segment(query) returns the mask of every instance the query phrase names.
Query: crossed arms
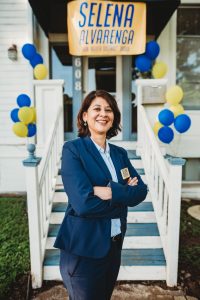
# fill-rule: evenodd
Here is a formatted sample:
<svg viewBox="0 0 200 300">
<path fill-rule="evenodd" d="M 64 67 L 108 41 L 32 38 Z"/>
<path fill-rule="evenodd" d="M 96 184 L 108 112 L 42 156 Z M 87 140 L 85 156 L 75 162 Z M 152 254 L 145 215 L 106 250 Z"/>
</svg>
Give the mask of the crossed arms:
<svg viewBox="0 0 200 300">
<path fill-rule="evenodd" d="M 109 216 L 116 212 L 117 213 L 123 206 L 135 206 L 145 199 L 147 192 L 147 186 L 133 167 L 128 158 L 126 151 L 124 149 L 125 160 L 131 176 L 129 180 L 128 184 L 124 185 L 110 180 L 110 187 L 106 187 L 92 186 L 91 182 L 86 173 L 79 157 L 79 153 L 73 143 L 67 142 L 63 147 L 61 172 L 64 188 L 68 196 L 71 205 L 77 215 L 85 217 L 91 216 L 104 217 Z"/>
</svg>

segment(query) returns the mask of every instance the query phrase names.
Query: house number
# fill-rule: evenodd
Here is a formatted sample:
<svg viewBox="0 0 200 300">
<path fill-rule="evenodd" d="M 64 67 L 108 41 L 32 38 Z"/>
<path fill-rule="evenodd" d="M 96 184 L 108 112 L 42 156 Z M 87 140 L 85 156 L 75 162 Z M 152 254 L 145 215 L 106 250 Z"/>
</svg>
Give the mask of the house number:
<svg viewBox="0 0 200 300">
<path fill-rule="evenodd" d="M 81 74 L 82 76 L 81 71 L 81 58 L 77 57 L 79 58 L 75 58 L 75 61 L 74 61 L 76 69 L 75 70 L 75 89 L 76 91 L 80 91 L 82 87 L 81 84 Z"/>
</svg>

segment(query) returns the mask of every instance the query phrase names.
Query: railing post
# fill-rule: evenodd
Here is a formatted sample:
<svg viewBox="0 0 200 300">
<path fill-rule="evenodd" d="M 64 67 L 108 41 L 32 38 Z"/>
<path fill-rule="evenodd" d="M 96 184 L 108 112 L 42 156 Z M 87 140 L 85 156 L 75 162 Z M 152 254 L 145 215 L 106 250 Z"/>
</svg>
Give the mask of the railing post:
<svg viewBox="0 0 200 300">
<path fill-rule="evenodd" d="M 38 198 L 39 193 L 38 178 L 38 166 L 40 162 L 41 158 L 35 157 L 34 153 L 35 151 L 35 144 L 30 144 L 26 147 L 29 153 L 29 157 L 27 159 L 23 160 L 23 164 L 26 168 L 26 178 L 27 194 L 28 214 L 29 232 L 30 254 L 31 264 L 32 288 L 38 288 L 42 286 L 42 260 L 41 237 L 41 226 L 39 202 L 39 196 Z"/>
<path fill-rule="evenodd" d="M 63 111 L 63 90 L 64 80 L 49 80 L 33 80 L 34 85 L 34 89 L 35 103 L 37 111 L 37 145 L 45 145 L 49 135 L 49 131 L 55 119 L 57 112 L 61 106 Z M 63 112 L 61 117 L 62 119 L 62 124 L 60 128 L 60 139 L 61 139 L 60 143 L 63 144 L 64 138 L 64 131 Z"/>
<path fill-rule="evenodd" d="M 169 183 L 170 189 L 169 193 L 168 214 L 167 237 L 167 256 L 166 260 L 167 264 L 167 285 L 172 287 L 177 285 L 178 265 L 179 241 L 180 220 L 181 202 L 181 194 L 182 172 L 182 167 L 185 163 L 185 159 L 173 157 L 168 157 L 169 167 Z"/>
</svg>

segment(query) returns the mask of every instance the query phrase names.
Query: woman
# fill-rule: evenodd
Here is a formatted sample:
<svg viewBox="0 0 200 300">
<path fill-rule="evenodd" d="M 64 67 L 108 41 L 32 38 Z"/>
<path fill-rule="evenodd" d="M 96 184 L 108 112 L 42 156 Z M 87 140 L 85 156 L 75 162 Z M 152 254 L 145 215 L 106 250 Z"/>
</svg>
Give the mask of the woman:
<svg viewBox="0 0 200 300">
<path fill-rule="evenodd" d="M 54 246 L 61 249 L 60 258 L 60 270 L 64 284 L 68 291 L 71 300 L 106 300 L 110 299 L 116 282 L 120 266 L 122 244 L 126 229 L 127 207 L 137 205 L 145 199 L 147 192 L 147 187 L 129 161 L 126 150 L 120 147 L 108 143 L 108 139 L 117 135 L 120 128 L 120 112 L 115 99 L 108 92 L 101 90 L 89 92 L 84 100 L 78 115 L 78 126 L 79 138 L 65 143 L 63 148 L 61 173 L 65 191 L 68 197 L 68 206 Z"/>
</svg>

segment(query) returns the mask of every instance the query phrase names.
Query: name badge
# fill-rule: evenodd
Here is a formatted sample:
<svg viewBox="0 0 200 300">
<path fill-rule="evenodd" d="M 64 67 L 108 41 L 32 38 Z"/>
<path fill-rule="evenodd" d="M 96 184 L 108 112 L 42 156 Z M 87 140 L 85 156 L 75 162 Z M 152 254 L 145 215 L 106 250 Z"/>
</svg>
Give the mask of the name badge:
<svg viewBox="0 0 200 300">
<path fill-rule="evenodd" d="M 120 171 L 122 175 L 122 178 L 125 179 L 129 178 L 130 176 L 130 174 L 128 168 L 123 168 L 125 169 L 121 169 Z"/>
</svg>

